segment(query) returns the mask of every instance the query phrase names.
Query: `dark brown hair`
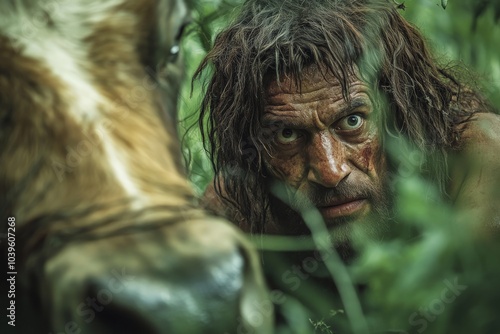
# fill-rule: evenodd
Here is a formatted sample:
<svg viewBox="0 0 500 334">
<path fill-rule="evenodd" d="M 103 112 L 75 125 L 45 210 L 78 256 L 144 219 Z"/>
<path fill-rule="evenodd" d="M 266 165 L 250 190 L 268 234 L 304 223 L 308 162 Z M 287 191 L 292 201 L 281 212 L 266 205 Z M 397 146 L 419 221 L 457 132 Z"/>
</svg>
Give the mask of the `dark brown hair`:
<svg viewBox="0 0 500 334">
<path fill-rule="evenodd" d="M 262 137 L 260 119 L 264 107 L 267 82 L 283 75 L 290 75 L 300 84 L 303 68 L 312 64 L 319 65 L 340 81 L 344 97 L 348 98 L 348 76 L 356 74 L 356 67 L 363 78 L 386 102 L 382 120 L 383 138 L 390 134 L 408 139 L 410 143 L 423 152 L 428 161 L 428 174 L 442 189 L 447 177 L 446 151 L 458 148 L 460 133 L 456 124 L 466 121 L 478 109 L 487 108 L 486 103 L 479 95 L 462 85 L 449 70 L 439 66 L 432 57 L 421 34 L 399 14 L 395 2 L 390 0 L 254 0 L 245 2 L 237 19 L 217 36 L 214 47 L 202 62 L 195 75 L 196 80 L 207 67 L 213 70 L 201 108 L 200 126 L 203 138 L 208 140 L 208 150 L 216 175 L 215 189 L 249 221 L 254 232 L 262 232 L 268 203 L 266 184 L 266 170 L 260 154 L 265 147 Z M 203 127 L 208 118 L 207 129 Z"/>
</svg>

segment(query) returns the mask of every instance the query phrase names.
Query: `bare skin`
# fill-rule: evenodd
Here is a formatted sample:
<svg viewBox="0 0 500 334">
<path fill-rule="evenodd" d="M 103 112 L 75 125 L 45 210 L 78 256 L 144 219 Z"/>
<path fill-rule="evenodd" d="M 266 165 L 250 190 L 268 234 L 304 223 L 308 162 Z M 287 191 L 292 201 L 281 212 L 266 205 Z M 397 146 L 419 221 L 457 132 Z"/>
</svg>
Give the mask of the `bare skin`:
<svg viewBox="0 0 500 334">
<path fill-rule="evenodd" d="M 465 129 L 462 138 L 463 143 L 461 151 L 454 157 L 451 168 L 449 190 L 453 203 L 465 223 L 474 222 L 473 227 L 482 235 L 490 235 L 494 231 L 496 235 L 500 227 L 500 139 L 499 131 L 500 127 L 500 115 L 488 113 L 478 113 Z"/>
</svg>

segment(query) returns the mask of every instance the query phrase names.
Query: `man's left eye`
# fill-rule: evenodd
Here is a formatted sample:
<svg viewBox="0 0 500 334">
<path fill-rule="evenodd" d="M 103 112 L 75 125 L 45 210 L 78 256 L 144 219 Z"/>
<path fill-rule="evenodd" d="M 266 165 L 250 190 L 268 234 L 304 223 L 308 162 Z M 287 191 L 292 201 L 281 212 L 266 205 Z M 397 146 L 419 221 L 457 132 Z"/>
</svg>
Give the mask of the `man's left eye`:
<svg viewBox="0 0 500 334">
<path fill-rule="evenodd" d="M 360 115 L 356 114 L 352 114 L 340 120 L 337 124 L 336 129 L 342 131 L 350 131 L 355 130 L 359 128 L 363 125 L 364 121 L 364 118 Z"/>
</svg>

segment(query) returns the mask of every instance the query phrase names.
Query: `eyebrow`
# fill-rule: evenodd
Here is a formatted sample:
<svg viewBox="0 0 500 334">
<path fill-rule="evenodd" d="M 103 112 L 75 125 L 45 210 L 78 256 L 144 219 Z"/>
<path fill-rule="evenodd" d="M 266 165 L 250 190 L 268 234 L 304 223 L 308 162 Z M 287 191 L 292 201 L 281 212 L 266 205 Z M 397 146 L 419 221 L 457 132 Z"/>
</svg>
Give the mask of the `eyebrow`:
<svg viewBox="0 0 500 334">
<path fill-rule="evenodd" d="M 344 115 L 348 114 L 358 108 L 366 106 L 370 106 L 371 104 L 366 98 L 362 97 L 358 97 L 353 99 L 352 99 L 348 105 L 338 111 L 336 114 L 340 116 L 344 116 Z"/>
</svg>

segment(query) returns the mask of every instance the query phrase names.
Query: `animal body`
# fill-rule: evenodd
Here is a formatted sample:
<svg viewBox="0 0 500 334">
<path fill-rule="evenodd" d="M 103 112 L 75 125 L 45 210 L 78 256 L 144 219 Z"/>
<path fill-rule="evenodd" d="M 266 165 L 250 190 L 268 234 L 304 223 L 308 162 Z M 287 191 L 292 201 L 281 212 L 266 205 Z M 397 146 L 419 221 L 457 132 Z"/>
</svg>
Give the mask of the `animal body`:
<svg viewBox="0 0 500 334">
<path fill-rule="evenodd" d="M 175 126 L 176 104 L 182 72 L 179 42 L 189 16 L 186 4 L 179 0 L 10 0 L 0 2 L 0 211 L 5 262 L 13 260 L 15 295 L 7 300 L 7 307 L 15 305 L 8 325 L 4 318 L 1 326 L 27 333 L 217 333 L 254 330 L 263 333 L 269 330 L 273 306 L 267 301 L 259 267 L 253 249 L 227 221 L 209 216 L 196 206 L 196 199 L 184 172 Z M 3 280 L 2 286 L 13 287 Z"/>
</svg>

